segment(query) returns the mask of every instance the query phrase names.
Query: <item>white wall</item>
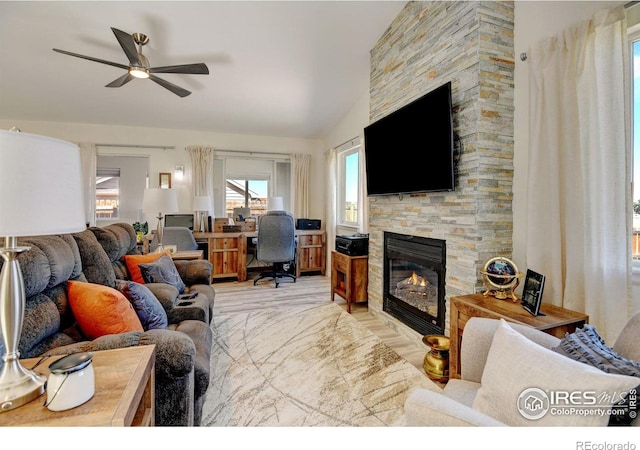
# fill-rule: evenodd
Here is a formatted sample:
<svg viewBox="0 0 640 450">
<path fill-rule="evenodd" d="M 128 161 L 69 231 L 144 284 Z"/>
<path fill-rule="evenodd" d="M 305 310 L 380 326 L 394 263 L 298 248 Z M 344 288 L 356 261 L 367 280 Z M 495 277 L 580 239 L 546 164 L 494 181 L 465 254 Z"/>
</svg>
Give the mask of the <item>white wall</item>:
<svg viewBox="0 0 640 450">
<path fill-rule="evenodd" d="M 515 106 L 514 121 L 514 149 L 513 242 L 513 259 L 519 267 L 526 267 L 526 251 L 525 247 L 526 227 L 527 171 L 528 159 L 529 119 L 529 62 L 520 60 L 520 53 L 528 52 L 531 45 L 556 34 L 566 28 L 590 18 L 597 11 L 618 6 L 627 2 L 617 1 L 516 1 L 514 12 L 514 44 L 515 48 L 514 99 Z"/>
<path fill-rule="evenodd" d="M 0 129 L 8 129 L 14 126 L 24 132 L 53 137 L 76 143 L 115 144 L 126 146 L 139 145 L 174 146 L 174 150 L 104 148 L 105 153 L 145 155 L 150 155 L 150 187 L 158 186 L 158 172 L 173 172 L 176 165 L 185 165 L 185 177 L 181 180 L 173 180 L 173 187 L 178 190 L 178 201 L 180 212 L 191 212 L 191 162 L 184 148 L 190 145 L 207 145 L 222 150 L 235 150 L 261 152 L 307 153 L 312 155 L 310 176 L 312 186 L 323 186 L 325 178 L 325 161 L 323 153 L 324 148 L 321 140 L 248 135 L 229 134 L 192 130 L 166 129 L 72 123 L 42 122 L 0 120 Z M 310 214 L 315 218 L 324 218 L 324 191 L 320 189 L 310 189 Z M 148 217 L 150 227 L 155 227 L 155 219 Z"/>
</svg>

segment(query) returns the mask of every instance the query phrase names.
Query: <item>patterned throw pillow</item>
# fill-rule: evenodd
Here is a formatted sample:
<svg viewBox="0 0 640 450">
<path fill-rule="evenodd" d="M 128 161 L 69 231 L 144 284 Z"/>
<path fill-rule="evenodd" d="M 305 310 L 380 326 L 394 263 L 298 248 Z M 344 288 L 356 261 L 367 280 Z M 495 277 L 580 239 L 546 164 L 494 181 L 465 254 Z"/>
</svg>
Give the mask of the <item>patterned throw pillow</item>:
<svg viewBox="0 0 640 450">
<path fill-rule="evenodd" d="M 173 286 L 181 293 L 183 293 L 186 287 L 178 272 L 174 263 L 170 256 L 163 254 L 160 258 L 153 262 L 148 264 L 138 264 L 139 268 L 145 283 L 165 283 Z"/>
<path fill-rule="evenodd" d="M 159 301 L 151 291 L 144 285 L 132 281 L 120 280 L 116 280 L 116 287 L 132 304 L 145 331 L 151 329 L 166 329 L 168 325 L 168 320 L 166 312 Z"/>
</svg>

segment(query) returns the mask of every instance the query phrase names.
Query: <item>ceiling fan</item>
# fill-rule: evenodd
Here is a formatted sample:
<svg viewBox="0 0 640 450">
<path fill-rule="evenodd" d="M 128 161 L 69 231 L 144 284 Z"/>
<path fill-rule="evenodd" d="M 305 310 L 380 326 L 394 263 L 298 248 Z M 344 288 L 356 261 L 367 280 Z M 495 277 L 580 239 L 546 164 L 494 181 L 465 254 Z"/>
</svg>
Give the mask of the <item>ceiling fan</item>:
<svg viewBox="0 0 640 450">
<path fill-rule="evenodd" d="M 114 88 L 122 86 L 135 78 L 146 79 L 151 80 L 181 97 L 186 97 L 192 93 L 185 89 L 156 76 L 153 74 L 160 73 L 199 74 L 209 74 L 208 67 L 203 63 L 188 64 L 157 67 L 151 67 L 148 58 L 142 54 L 142 47 L 149 42 L 149 37 L 139 32 L 132 35 L 112 27 L 110 27 L 130 62 L 129 66 L 93 57 L 78 54 L 54 48 L 56 52 L 120 68 L 127 70 L 127 73 L 115 80 L 105 86 Z M 135 48 L 137 43 L 138 49 Z"/>
</svg>

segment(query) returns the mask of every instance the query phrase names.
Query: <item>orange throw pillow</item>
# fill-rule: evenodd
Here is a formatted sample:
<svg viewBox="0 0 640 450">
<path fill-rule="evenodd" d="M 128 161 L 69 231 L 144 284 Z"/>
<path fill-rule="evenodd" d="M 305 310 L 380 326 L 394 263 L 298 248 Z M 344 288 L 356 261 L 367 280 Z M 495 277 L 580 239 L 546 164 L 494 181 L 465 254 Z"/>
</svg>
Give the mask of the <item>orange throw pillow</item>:
<svg viewBox="0 0 640 450">
<path fill-rule="evenodd" d="M 69 303 L 80 328 L 88 338 L 95 339 L 101 336 L 111 334 L 118 334 L 133 331 L 145 331 L 132 305 L 123 294 L 116 289 L 101 285 L 76 281 L 67 281 Z"/>
<path fill-rule="evenodd" d="M 141 284 L 145 284 L 145 281 L 138 266 L 140 264 L 145 264 L 154 262 L 158 259 L 164 254 L 170 255 L 171 254 L 169 250 L 165 250 L 164 252 L 154 253 L 150 253 L 142 255 L 124 255 L 124 260 L 130 275 L 131 280 Z"/>
</svg>

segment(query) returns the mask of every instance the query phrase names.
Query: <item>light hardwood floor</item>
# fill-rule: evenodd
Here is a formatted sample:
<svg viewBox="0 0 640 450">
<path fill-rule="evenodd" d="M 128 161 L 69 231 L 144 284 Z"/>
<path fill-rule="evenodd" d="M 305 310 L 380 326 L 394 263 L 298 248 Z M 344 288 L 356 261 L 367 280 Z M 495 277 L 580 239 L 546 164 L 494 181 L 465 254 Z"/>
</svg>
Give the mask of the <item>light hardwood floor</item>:
<svg viewBox="0 0 640 450">
<path fill-rule="evenodd" d="M 306 275 L 298 278 L 297 282 L 283 281 L 276 289 L 273 283 L 266 280 L 260 281 L 257 286 L 253 286 L 253 279 L 256 275 L 250 273 L 246 282 L 229 281 L 216 281 L 213 285 L 216 293 L 214 310 L 215 314 L 222 314 L 270 307 L 316 303 L 319 304 L 331 302 L 330 277 L 318 275 Z M 352 304 L 352 315 L 391 348 L 401 356 L 420 370 L 424 375 L 423 360 L 427 350 L 427 346 L 419 346 L 394 331 L 369 312 L 366 303 Z M 343 299 L 336 295 L 334 302 L 346 310 L 346 303 Z"/>
</svg>

